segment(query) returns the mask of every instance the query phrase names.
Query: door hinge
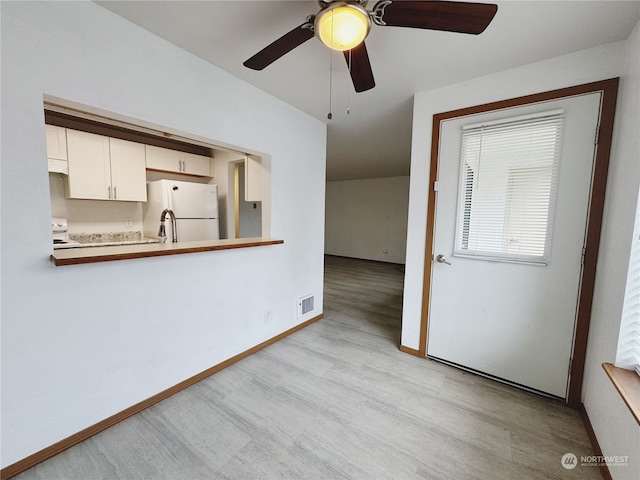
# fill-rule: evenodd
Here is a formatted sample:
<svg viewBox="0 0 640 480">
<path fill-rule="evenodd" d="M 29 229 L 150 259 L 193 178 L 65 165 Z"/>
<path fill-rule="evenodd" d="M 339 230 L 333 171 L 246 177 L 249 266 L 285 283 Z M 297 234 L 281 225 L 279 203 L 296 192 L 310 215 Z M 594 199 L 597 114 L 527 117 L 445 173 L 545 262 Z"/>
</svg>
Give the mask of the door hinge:
<svg viewBox="0 0 640 480">
<path fill-rule="evenodd" d="M 600 129 L 600 125 L 598 124 L 596 128 L 594 141 L 594 145 L 598 145 L 599 139 Z"/>
<path fill-rule="evenodd" d="M 582 248 L 581 261 L 581 265 L 584 266 L 585 259 L 586 253 L 586 247 L 584 247 Z"/>
<path fill-rule="evenodd" d="M 435 192 L 438 192 L 440 189 L 440 185 L 439 181 L 434 181 L 434 183 L 433 188 Z"/>
</svg>

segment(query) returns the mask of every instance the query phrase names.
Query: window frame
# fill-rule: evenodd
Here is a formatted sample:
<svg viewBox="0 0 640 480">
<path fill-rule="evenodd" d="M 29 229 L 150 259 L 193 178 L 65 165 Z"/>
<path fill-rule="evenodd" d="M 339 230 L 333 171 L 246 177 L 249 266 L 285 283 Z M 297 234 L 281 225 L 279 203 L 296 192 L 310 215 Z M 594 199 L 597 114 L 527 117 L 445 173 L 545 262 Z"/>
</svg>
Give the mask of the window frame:
<svg viewBox="0 0 640 480">
<path fill-rule="evenodd" d="M 513 116 L 487 122 L 466 125 L 462 127 L 457 212 L 453 251 L 453 256 L 474 259 L 502 262 L 545 266 L 550 262 L 558 183 L 559 160 L 563 142 L 564 112 L 561 108 L 527 115 Z M 555 128 L 552 158 L 550 164 L 536 164 L 528 167 L 532 172 L 541 168 L 548 168 L 549 194 L 547 198 L 545 236 L 542 254 L 507 252 L 505 235 L 507 228 L 506 224 L 510 207 L 513 207 L 513 197 L 509 193 L 513 180 L 512 171 L 527 169 L 526 165 L 503 164 L 502 169 L 506 174 L 503 191 L 498 191 L 505 200 L 504 210 L 501 214 L 496 214 L 492 220 L 501 220 L 505 227 L 500 242 L 502 251 L 478 248 L 469 250 L 469 239 L 473 212 L 473 189 L 482 178 L 476 170 L 481 170 L 482 160 L 492 163 L 491 169 L 498 165 L 493 157 L 482 157 L 485 130 L 489 135 L 502 135 L 506 136 L 510 133 L 520 137 L 526 129 L 538 130 L 546 126 Z M 476 142 L 477 148 L 477 167 L 475 171 L 469 164 L 471 155 L 467 155 L 467 141 Z M 480 231 L 476 234 L 477 238 L 490 236 L 485 232 Z M 524 141 L 518 147 L 527 147 Z M 471 172 L 471 182 L 467 172 Z M 480 203 L 479 208 L 484 208 Z"/>
</svg>

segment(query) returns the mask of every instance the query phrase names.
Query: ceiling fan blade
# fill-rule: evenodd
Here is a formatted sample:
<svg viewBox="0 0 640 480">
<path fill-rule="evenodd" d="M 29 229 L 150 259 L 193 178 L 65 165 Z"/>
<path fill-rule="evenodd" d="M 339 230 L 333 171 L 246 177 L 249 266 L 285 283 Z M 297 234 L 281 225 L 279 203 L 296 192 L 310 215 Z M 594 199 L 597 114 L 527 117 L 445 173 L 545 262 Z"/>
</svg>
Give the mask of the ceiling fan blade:
<svg viewBox="0 0 640 480">
<path fill-rule="evenodd" d="M 313 37 L 314 33 L 312 29 L 308 28 L 309 24 L 309 18 L 307 21 L 276 40 L 256 54 L 243 63 L 244 66 L 256 70 L 261 70 L 295 48 Z"/>
<path fill-rule="evenodd" d="M 353 83 L 356 92 L 362 92 L 371 89 L 375 87 L 375 83 L 369 58 L 364 41 L 362 43 L 355 47 L 350 51 L 344 51 L 344 56 L 348 67 L 350 67 L 350 73 Z"/>
<path fill-rule="evenodd" d="M 379 1 L 372 10 L 383 25 L 437 30 L 461 33 L 476 34 L 482 33 L 487 27 L 497 12 L 497 5 L 491 4 L 445 1 Z"/>
</svg>

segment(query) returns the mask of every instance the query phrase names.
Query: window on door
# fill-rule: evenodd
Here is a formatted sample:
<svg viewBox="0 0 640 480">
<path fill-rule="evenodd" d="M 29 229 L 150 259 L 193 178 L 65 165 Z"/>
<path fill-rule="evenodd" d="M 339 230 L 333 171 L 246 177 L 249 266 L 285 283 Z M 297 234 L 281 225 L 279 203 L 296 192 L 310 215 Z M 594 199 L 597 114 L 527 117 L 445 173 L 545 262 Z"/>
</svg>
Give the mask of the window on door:
<svg viewBox="0 0 640 480">
<path fill-rule="evenodd" d="M 462 130 L 462 140 L 458 206 L 454 255 L 502 261 L 513 261 L 540 264 L 546 264 L 549 260 L 549 248 L 552 230 L 553 211 L 556 193 L 556 181 L 561 144 L 563 112 L 557 110 L 538 114 L 464 126 Z"/>
</svg>

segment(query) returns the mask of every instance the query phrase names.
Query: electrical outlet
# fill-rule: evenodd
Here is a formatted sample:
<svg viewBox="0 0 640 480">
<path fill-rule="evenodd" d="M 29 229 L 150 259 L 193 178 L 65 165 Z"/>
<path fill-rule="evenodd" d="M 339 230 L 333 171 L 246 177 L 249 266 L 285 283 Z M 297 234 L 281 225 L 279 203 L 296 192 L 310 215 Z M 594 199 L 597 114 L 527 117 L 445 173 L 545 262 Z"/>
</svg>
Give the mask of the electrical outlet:
<svg viewBox="0 0 640 480">
<path fill-rule="evenodd" d="M 271 310 L 265 310 L 264 315 L 264 322 L 267 323 L 271 322 L 273 315 Z"/>
<path fill-rule="evenodd" d="M 125 220 L 125 227 L 133 227 L 133 219 L 130 217 L 126 217 Z"/>
</svg>

